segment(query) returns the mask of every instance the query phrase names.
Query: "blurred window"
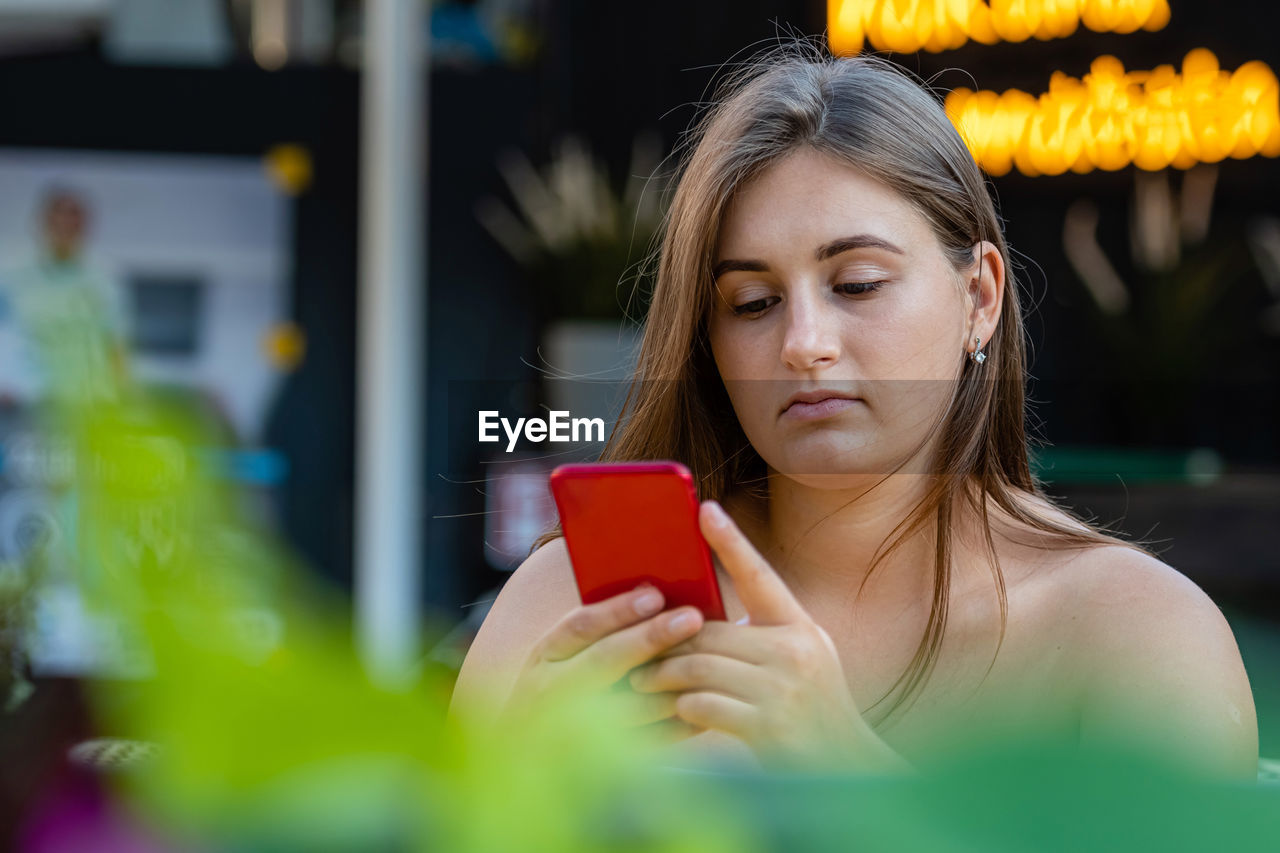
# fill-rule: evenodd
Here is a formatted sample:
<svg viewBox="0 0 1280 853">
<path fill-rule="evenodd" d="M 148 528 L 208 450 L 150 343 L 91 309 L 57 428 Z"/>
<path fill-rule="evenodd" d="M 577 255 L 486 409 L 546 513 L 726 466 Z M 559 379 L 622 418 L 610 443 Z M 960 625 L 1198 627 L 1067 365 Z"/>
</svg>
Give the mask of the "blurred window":
<svg viewBox="0 0 1280 853">
<path fill-rule="evenodd" d="M 167 276 L 148 274 L 130 276 L 130 287 L 133 339 L 133 347 L 136 352 L 161 355 L 195 355 L 199 348 L 199 335 L 204 297 L 205 282 L 197 276 Z"/>
</svg>

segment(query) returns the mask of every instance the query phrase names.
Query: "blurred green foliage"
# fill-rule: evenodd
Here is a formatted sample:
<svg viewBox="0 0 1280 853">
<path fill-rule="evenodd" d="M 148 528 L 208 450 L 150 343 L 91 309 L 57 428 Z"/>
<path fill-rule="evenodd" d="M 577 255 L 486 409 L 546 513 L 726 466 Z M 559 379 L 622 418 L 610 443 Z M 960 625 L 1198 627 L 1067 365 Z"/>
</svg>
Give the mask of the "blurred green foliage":
<svg viewBox="0 0 1280 853">
<path fill-rule="evenodd" d="M 494 722 L 446 715 L 452 681 L 445 673 L 424 672 L 412 687 L 393 692 L 371 684 L 353 650 L 347 602 L 310 579 L 228 487 L 201 467 L 198 454 L 214 437 L 180 408 L 137 400 L 129 407 L 87 408 L 70 428 L 77 441 L 78 545 L 85 592 L 93 607 L 136 627 L 152 674 L 135 682 L 102 682 L 93 688 L 101 733 L 158 744 L 156 756 L 117 775 L 118 798 L 179 846 L 204 850 L 723 851 L 818 849 L 899 850 L 1136 850 L 1273 849 L 1280 840 L 1280 787 L 1217 784 L 1188 778 L 1146 759 L 1121 754 L 1085 755 L 1005 730 L 974 737 L 924 775 L 899 778 L 679 770 L 664 766 L 654 741 L 620 734 L 602 697 L 575 696 Z"/>
<path fill-rule="evenodd" d="M 410 690 L 390 691 L 371 684 L 353 650 L 346 600 L 317 586 L 238 503 L 233 489 L 201 468 L 197 451 L 208 447 L 209 433 L 181 410 L 135 400 L 131 407 L 86 409 L 75 428 L 78 446 L 77 487 L 81 504 L 78 554 L 91 607 L 137 628 L 153 674 L 137 683 L 103 682 L 94 686 L 103 733 L 156 743 L 157 757 L 121 775 L 121 794 L 172 834 L 241 850 L 448 849 L 452 850 L 589 849 L 616 837 L 628 850 L 750 850 L 747 835 L 667 786 L 657 796 L 644 771 L 644 743 L 618 737 L 597 706 L 585 698 L 481 728 L 467 720 L 446 720 L 452 680 L 445 673 L 426 673 Z M 628 804 L 645 804 L 639 815 Z"/>
</svg>

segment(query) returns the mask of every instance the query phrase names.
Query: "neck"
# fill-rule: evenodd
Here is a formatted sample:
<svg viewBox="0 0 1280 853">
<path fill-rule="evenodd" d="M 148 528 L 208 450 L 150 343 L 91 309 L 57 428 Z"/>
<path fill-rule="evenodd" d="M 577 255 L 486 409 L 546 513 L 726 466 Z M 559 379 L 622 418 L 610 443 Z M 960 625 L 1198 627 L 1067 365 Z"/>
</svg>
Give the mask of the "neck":
<svg viewBox="0 0 1280 853">
<path fill-rule="evenodd" d="M 934 571 L 935 530 L 931 518 L 900 547 L 881 560 L 868 580 L 873 561 L 903 530 L 901 526 L 924 497 L 932 482 L 930 477 L 908 474 L 879 477 L 839 488 L 824 488 L 800 482 L 770 471 L 768 502 L 757 506 L 748 533 L 803 605 L 818 609 L 827 604 L 843 608 L 861 594 L 863 602 L 875 601 L 890 606 L 927 601 Z"/>
</svg>

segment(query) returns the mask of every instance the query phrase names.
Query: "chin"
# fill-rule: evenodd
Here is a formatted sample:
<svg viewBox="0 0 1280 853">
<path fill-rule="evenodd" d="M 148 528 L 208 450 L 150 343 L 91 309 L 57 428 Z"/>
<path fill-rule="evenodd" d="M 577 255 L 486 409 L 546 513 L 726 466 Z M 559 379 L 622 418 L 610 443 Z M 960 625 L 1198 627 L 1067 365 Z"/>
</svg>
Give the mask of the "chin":
<svg viewBox="0 0 1280 853">
<path fill-rule="evenodd" d="M 832 492 L 865 492 L 884 479 L 883 475 L 864 473 L 797 474 L 779 471 L 775 474 L 808 489 Z"/>
<path fill-rule="evenodd" d="M 826 490 L 843 490 L 864 488 L 882 480 L 889 475 L 918 475 L 930 473 L 922 454 L 913 454 L 910 448 L 887 448 L 875 444 L 853 440 L 814 440 L 793 444 L 780 453 L 764 457 L 771 471 L 807 487 Z"/>
</svg>

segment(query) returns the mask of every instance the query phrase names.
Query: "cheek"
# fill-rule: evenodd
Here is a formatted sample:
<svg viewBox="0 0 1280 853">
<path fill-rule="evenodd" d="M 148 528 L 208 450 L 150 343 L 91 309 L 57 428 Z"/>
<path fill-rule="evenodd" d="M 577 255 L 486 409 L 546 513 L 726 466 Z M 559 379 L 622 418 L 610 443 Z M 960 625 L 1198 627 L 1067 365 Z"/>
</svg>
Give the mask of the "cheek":
<svg viewBox="0 0 1280 853">
<path fill-rule="evenodd" d="M 714 361 L 719 374 L 724 380 L 747 379 L 760 377 L 760 342 L 744 334 L 744 330 L 741 324 L 723 324 L 714 320 L 709 324 L 708 338 Z"/>
<path fill-rule="evenodd" d="M 712 319 L 707 324 L 707 342 L 711 350 L 713 362 L 719 374 L 723 377 L 727 359 L 726 348 L 722 328 L 716 320 Z"/>
<path fill-rule="evenodd" d="M 948 280 L 945 285 L 936 283 L 931 286 L 915 289 L 900 302 L 896 311 L 875 329 L 868 330 L 866 351 L 879 367 L 871 374 L 891 378 L 930 380 L 955 378 L 962 364 L 964 325 L 963 301 Z"/>
<path fill-rule="evenodd" d="M 763 367 L 759 362 L 760 350 L 713 321 L 708 327 L 708 340 L 716 368 L 725 387 L 731 405 L 744 431 L 753 442 L 756 438 L 754 426 L 768 406 L 768 381 L 764 378 Z"/>
</svg>

